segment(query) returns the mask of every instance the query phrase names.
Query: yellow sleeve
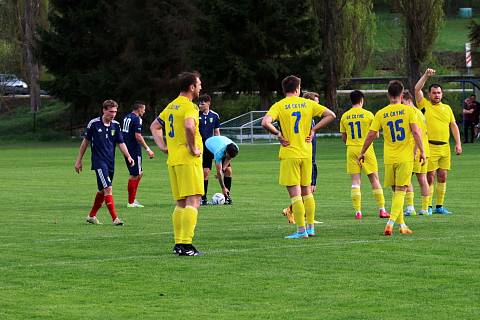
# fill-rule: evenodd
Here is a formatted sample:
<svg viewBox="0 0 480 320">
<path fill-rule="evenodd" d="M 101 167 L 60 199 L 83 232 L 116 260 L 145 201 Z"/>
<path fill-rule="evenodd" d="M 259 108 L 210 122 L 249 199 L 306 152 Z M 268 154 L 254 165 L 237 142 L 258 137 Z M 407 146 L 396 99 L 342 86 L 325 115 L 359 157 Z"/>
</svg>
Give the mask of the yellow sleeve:
<svg viewBox="0 0 480 320">
<path fill-rule="evenodd" d="M 377 112 L 371 124 L 370 129 L 370 130 L 374 131 L 379 132 L 381 128 L 381 116 L 380 112 Z"/>
<path fill-rule="evenodd" d="M 346 132 L 345 124 L 344 123 L 345 115 L 346 114 L 342 115 L 340 122 L 340 132 L 342 133 Z"/>
<path fill-rule="evenodd" d="M 418 109 L 422 110 L 425 109 L 428 103 L 428 100 L 424 97 L 419 101 L 418 101 L 417 105 Z"/>
<path fill-rule="evenodd" d="M 449 109 L 450 117 L 450 123 L 455 122 L 455 117 L 451 108 Z"/>
<path fill-rule="evenodd" d="M 324 106 L 317 103 L 313 101 L 312 100 L 313 108 L 313 112 L 312 116 L 314 117 L 318 116 L 319 118 L 324 112 L 327 108 Z"/>
<path fill-rule="evenodd" d="M 191 105 L 186 108 L 184 116 L 186 120 L 188 118 L 192 118 L 197 122 L 198 122 L 199 114 L 198 107 L 196 107 L 196 105 L 192 103 Z"/>
<path fill-rule="evenodd" d="M 272 120 L 278 120 L 279 115 L 277 106 L 275 103 L 269 110 L 267 113 L 267 115 L 271 116 Z"/>
<path fill-rule="evenodd" d="M 165 122 L 166 118 L 165 119 L 166 107 L 159 115 L 158 117 Z"/>
</svg>

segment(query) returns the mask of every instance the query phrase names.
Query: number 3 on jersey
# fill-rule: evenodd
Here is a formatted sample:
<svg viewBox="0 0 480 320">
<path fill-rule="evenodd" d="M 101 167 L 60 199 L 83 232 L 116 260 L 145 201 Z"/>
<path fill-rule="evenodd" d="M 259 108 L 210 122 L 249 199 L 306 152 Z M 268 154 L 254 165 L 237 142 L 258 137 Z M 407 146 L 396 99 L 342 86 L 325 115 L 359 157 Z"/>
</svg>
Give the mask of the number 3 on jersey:
<svg viewBox="0 0 480 320">
<path fill-rule="evenodd" d="M 168 120 L 170 125 L 170 129 L 168 134 L 169 136 L 169 137 L 173 138 L 174 136 L 174 128 L 173 123 L 174 119 L 173 114 L 170 114 Z"/>
<path fill-rule="evenodd" d="M 301 117 L 301 112 L 299 111 L 295 111 L 297 112 L 292 112 L 292 116 L 295 117 L 296 117 L 294 127 L 294 133 L 297 134 L 299 133 L 299 124 Z"/>
<path fill-rule="evenodd" d="M 401 141 L 405 140 L 405 129 L 401 126 L 403 122 L 403 119 L 398 119 L 394 122 L 392 121 L 388 121 L 387 124 L 388 125 L 390 129 L 391 137 L 392 142 Z"/>
</svg>

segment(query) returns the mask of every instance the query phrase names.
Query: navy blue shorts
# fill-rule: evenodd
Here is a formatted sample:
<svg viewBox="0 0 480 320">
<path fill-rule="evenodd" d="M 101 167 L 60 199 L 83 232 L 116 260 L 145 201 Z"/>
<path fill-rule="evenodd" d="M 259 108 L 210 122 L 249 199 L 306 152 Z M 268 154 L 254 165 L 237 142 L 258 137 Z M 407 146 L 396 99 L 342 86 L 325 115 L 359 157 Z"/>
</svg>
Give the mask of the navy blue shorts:
<svg viewBox="0 0 480 320">
<path fill-rule="evenodd" d="M 127 160 L 127 158 L 125 158 L 125 162 L 131 176 L 139 176 L 142 172 L 143 171 L 142 166 L 142 155 L 140 154 L 131 154 L 131 156 L 135 163 L 134 166 L 130 166 L 130 165 Z"/>
<path fill-rule="evenodd" d="M 203 168 L 207 168 L 211 169 L 212 167 L 212 162 L 214 158 L 214 156 L 204 145 L 202 159 L 202 164 Z"/>
<path fill-rule="evenodd" d="M 112 186 L 112 184 L 114 173 L 115 172 L 111 171 L 105 166 L 105 167 L 94 169 L 95 173 L 96 173 L 98 190 L 101 191 L 106 188 Z"/>
</svg>

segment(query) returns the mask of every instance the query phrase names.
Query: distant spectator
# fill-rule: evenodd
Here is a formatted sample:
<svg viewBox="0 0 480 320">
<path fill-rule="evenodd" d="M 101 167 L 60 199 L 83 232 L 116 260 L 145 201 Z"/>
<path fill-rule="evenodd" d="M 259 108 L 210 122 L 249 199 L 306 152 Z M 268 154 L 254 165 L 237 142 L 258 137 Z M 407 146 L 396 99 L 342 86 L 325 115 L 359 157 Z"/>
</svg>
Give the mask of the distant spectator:
<svg viewBox="0 0 480 320">
<path fill-rule="evenodd" d="M 473 94 L 464 101 L 463 112 L 463 119 L 464 139 L 464 143 L 474 142 L 473 141 L 475 137 L 475 127 L 478 123 L 478 119 L 479 109 L 480 108 L 479 104 L 476 100 L 475 94 Z M 469 138 L 471 132 L 471 142 Z"/>
</svg>

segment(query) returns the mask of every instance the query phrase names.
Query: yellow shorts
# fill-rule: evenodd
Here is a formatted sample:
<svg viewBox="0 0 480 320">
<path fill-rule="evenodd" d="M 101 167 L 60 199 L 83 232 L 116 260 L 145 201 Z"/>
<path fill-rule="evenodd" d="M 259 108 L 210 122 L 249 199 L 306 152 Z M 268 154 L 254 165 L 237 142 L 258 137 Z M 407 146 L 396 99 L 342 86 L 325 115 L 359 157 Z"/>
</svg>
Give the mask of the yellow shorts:
<svg viewBox="0 0 480 320">
<path fill-rule="evenodd" d="M 426 158 L 425 164 L 422 166 L 420 161 L 419 160 L 419 156 L 418 154 L 415 158 L 415 159 L 413 167 L 413 173 L 427 173 L 429 158 Z"/>
<path fill-rule="evenodd" d="M 368 175 L 374 172 L 378 172 L 378 165 L 374 150 L 372 147 L 368 148 L 365 154 L 365 161 L 363 162 L 361 168 L 357 161 L 357 159 L 361 151 L 362 146 L 347 146 L 347 152 L 346 156 L 347 162 L 347 173 L 352 174 L 357 174 L 361 173 L 362 168 L 366 175 Z"/>
<path fill-rule="evenodd" d="M 168 170 L 172 192 L 173 198 L 176 200 L 180 200 L 184 199 L 188 196 L 197 195 L 204 195 L 203 174 L 202 164 L 201 162 L 197 164 L 189 164 L 172 166 L 168 166 Z"/>
<path fill-rule="evenodd" d="M 280 161 L 279 184 L 286 186 L 307 186 L 311 185 L 312 179 L 312 158 L 288 158 L 286 159 L 281 159 Z"/>
<path fill-rule="evenodd" d="M 430 144 L 430 156 L 428 164 L 428 171 L 434 171 L 440 168 L 441 169 L 450 170 L 451 164 L 451 157 L 450 146 L 449 144 L 441 145 L 434 145 Z"/>
<path fill-rule="evenodd" d="M 411 179 L 413 167 L 413 160 L 408 162 L 404 162 L 392 164 L 385 164 L 385 172 L 384 185 L 385 187 L 400 186 L 407 186 L 411 183 Z"/>
</svg>

